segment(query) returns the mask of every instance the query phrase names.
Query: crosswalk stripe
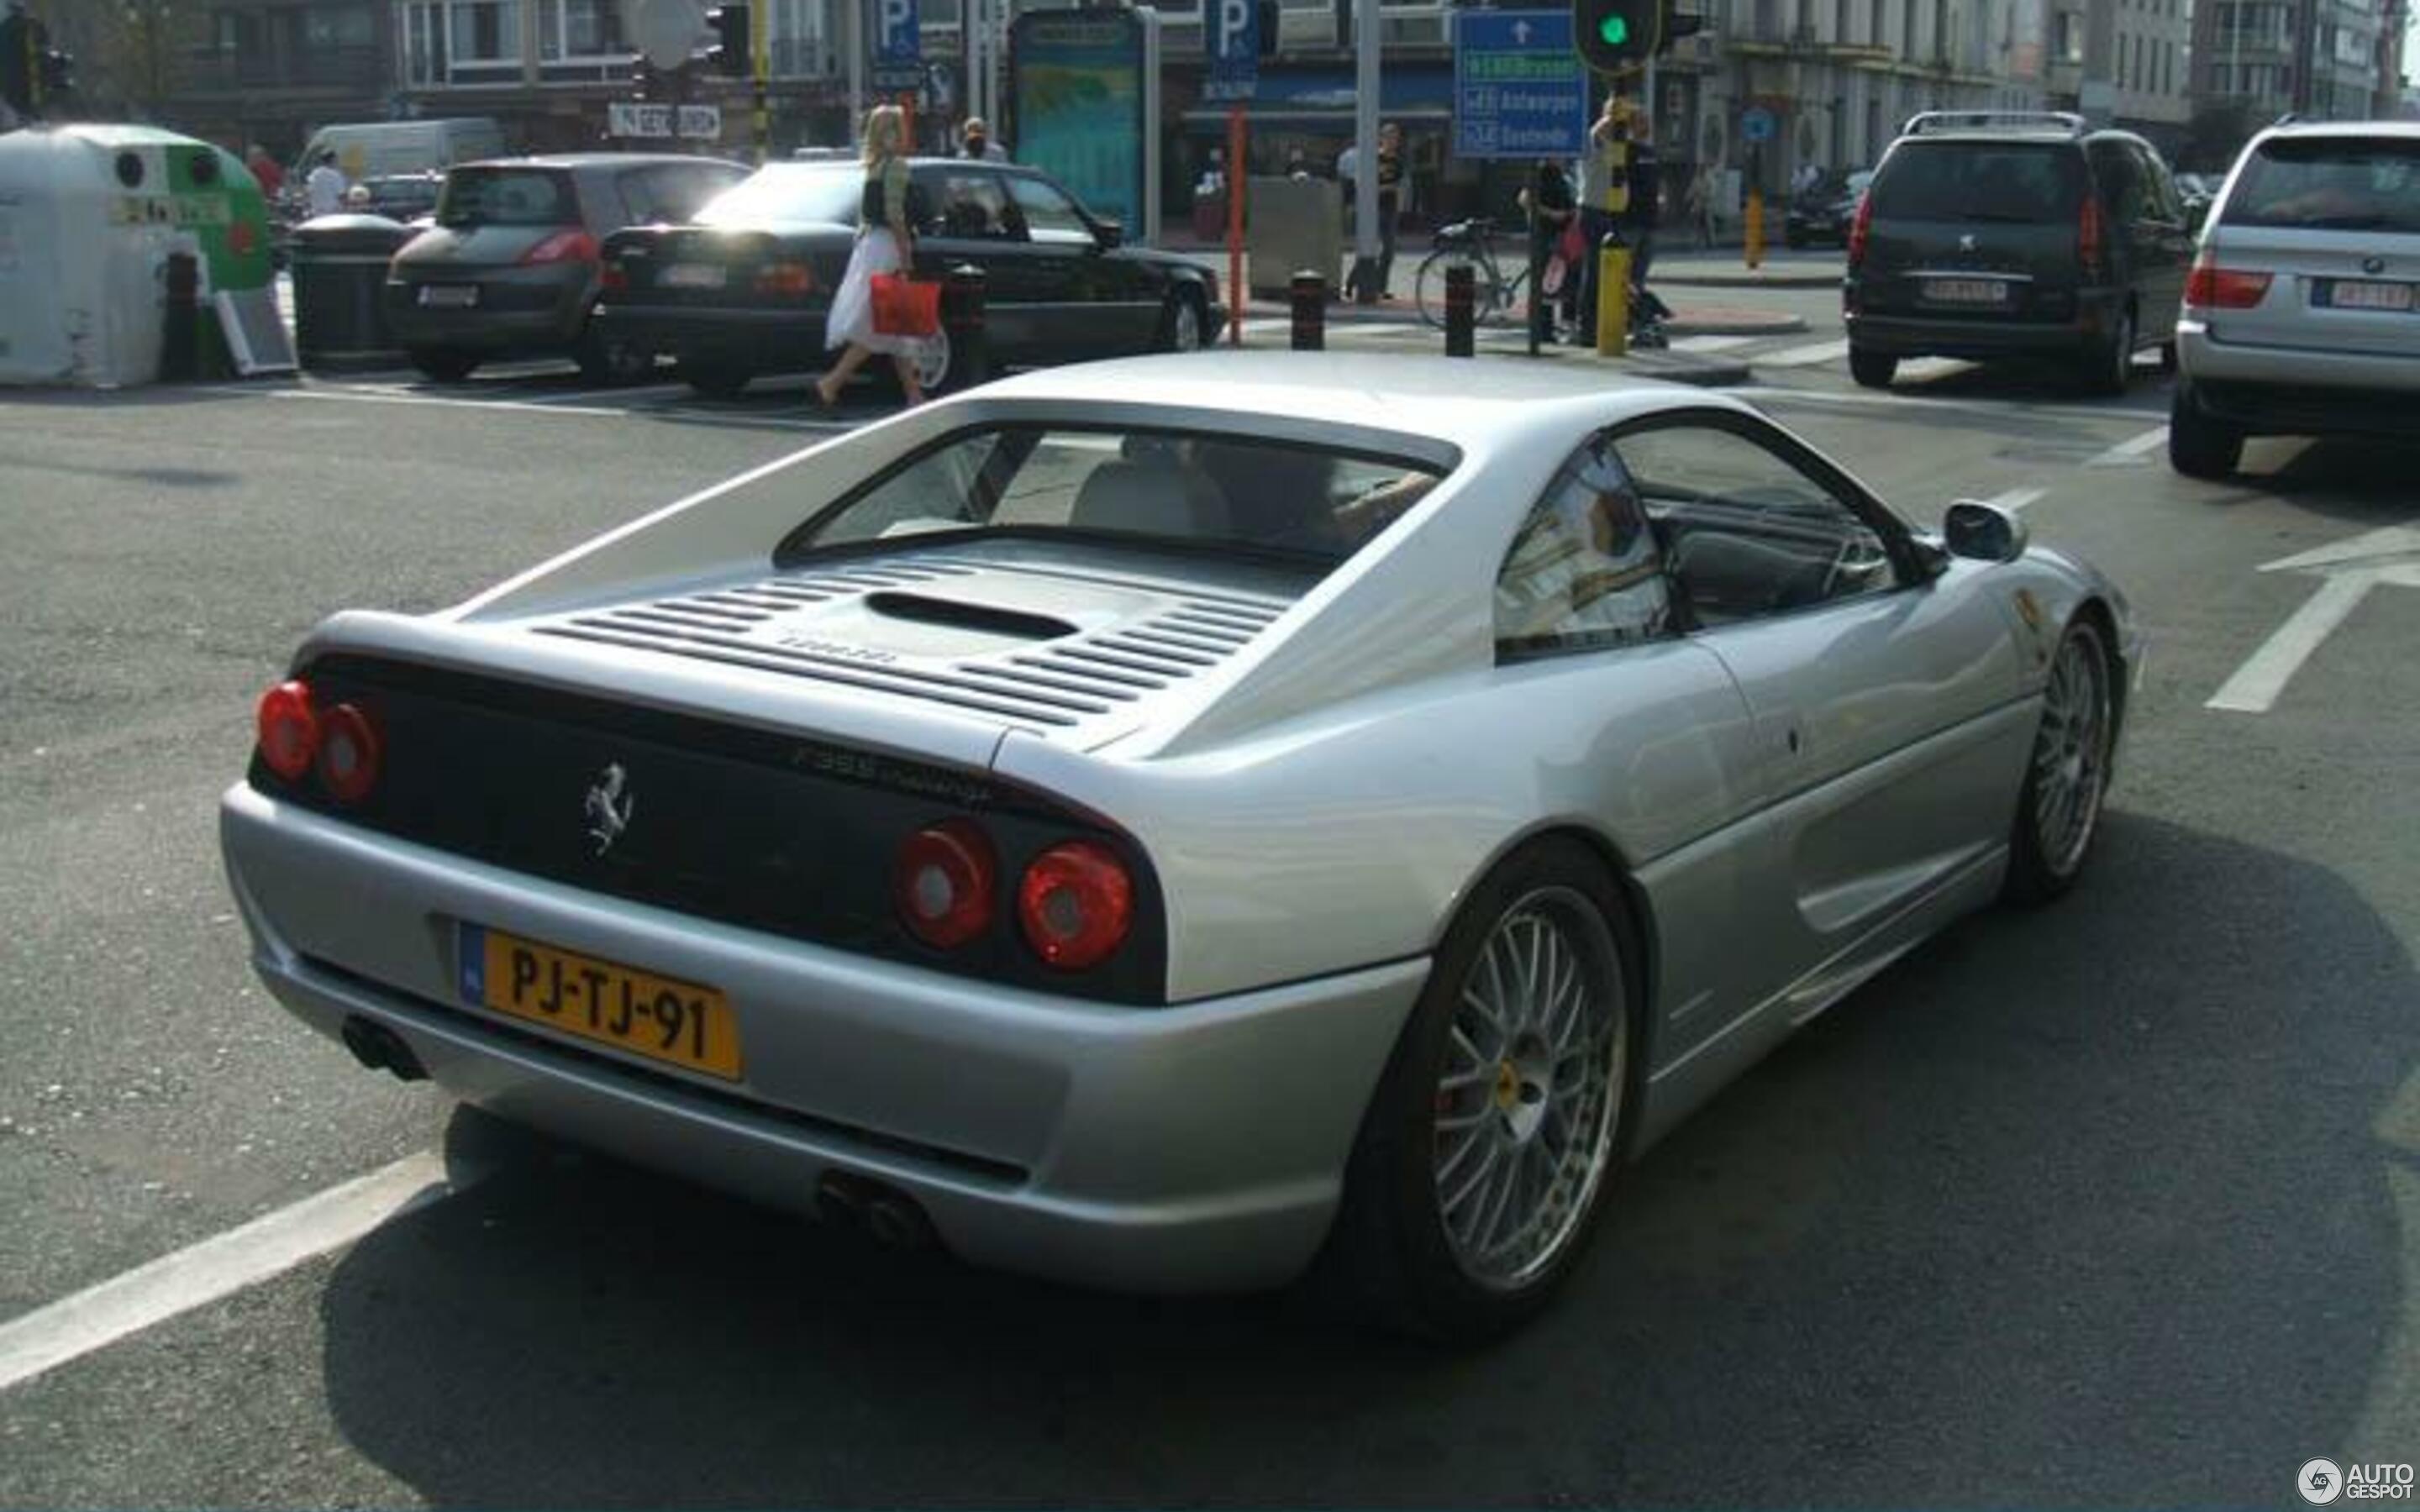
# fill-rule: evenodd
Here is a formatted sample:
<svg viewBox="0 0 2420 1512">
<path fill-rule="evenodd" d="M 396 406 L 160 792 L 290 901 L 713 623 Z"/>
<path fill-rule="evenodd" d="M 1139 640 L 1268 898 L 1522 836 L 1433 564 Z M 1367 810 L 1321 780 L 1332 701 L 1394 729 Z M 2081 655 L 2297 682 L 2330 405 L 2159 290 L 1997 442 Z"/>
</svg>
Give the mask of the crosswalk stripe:
<svg viewBox="0 0 2420 1512">
<path fill-rule="evenodd" d="M 1785 367 L 1805 366 L 1827 363 L 1845 357 L 1851 345 L 1843 338 L 1838 341 L 1791 347 L 1761 357 L 1758 361 L 1762 365 Z"/>
<path fill-rule="evenodd" d="M 1681 338 L 1672 342 L 1671 349 L 1683 352 L 1705 353 L 1728 350 L 1754 343 L 1761 338 L 1749 335 L 1707 334 Z"/>
</svg>

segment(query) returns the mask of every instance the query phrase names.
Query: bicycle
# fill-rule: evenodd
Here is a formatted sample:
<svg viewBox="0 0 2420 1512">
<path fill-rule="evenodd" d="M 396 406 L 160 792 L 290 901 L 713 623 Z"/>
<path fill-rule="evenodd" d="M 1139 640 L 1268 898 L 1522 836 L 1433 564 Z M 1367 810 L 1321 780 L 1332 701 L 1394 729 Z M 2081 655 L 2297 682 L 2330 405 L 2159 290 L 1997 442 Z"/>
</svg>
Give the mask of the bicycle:
<svg viewBox="0 0 2420 1512">
<path fill-rule="evenodd" d="M 1488 218 L 1475 218 L 1443 226 L 1435 235 L 1432 251 L 1422 261 L 1416 276 L 1415 299 L 1421 319 L 1434 329 L 1444 327 L 1444 270 L 1460 262 L 1472 268 L 1474 325 L 1497 326 L 1510 319 L 1518 308 L 1529 276 L 1526 258 L 1508 281 L 1496 258 L 1493 240 L 1497 223 Z M 1660 348 L 1669 345 L 1663 326 L 1671 312 L 1634 273 L 1629 309 L 1630 343 L 1636 347 Z M 1565 278 L 1580 277 L 1579 269 L 1566 268 Z"/>
<path fill-rule="evenodd" d="M 1419 265 L 1415 281 L 1415 304 L 1424 323 L 1441 330 L 1444 324 L 1445 269 L 1460 263 L 1469 263 L 1473 275 L 1473 309 L 1475 325 L 1498 326 L 1512 316 L 1528 280 L 1527 257 L 1508 282 L 1496 258 L 1493 242 L 1497 224 L 1491 219 L 1476 218 L 1448 224 L 1435 233 L 1432 250 Z"/>
</svg>

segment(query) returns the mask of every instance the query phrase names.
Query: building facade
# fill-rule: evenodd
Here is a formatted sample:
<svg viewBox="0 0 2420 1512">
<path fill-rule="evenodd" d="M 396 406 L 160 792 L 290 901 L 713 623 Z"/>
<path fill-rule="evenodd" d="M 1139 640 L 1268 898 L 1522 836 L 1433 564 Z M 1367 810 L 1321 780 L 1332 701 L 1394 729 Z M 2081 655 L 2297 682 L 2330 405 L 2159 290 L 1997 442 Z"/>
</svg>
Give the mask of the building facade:
<svg viewBox="0 0 2420 1512">
<path fill-rule="evenodd" d="M 2235 105 L 2256 126 L 2289 113 L 2317 119 L 2356 119 L 2387 113 L 2399 91 L 2406 7 L 2402 0 L 2203 0 L 2194 23 L 2195 87 L 2203 100 Z"/>
<path fill-rule="evenodd" d="M 2139 132 L 2171 154 L 2182 147 L 2193 103 L 2192 50 L 2194 22 L 2186 0 L 2054 0 L 2049 21 L 2050 101 L 2057 108 L 2076 111 L 2097 124 L 2112 124 Z"/>
</svg>

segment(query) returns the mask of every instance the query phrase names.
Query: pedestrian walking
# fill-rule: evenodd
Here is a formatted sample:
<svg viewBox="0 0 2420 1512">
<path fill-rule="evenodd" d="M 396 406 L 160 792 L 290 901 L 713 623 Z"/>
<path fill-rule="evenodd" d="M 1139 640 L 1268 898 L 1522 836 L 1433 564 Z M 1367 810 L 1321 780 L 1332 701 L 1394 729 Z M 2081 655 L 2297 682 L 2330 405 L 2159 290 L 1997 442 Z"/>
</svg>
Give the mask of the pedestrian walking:
<svg viewBox="0 0 2420 1512">
<path fill-rule="evenodd" d="M 1377 292 L 1381 299 L 1391 300 L 1391 270 L 1396 254 L 1398 221 L 1402 207 L 1404 175 L 1402 131 L 1400 125 L 1391 122 L 1382 125 L 1378 138 L 1376 180 L 1380 250 L 1376 276 Z"/>
<path fill-rule="evenodd" d="M 1531 233 L 1540 247 L 1540 287 L 1531 293 L 1531 317 L 1542 342 L 1557 339 L 1556 310 L 1559 306 L 1563 325 L 1571 324 L 1575 315 L 1581 273 L 1578 265 L 1587 254 L 1576 236 L 1578 208 L 1573 184 L 1559 162 L 1549 161 L 1539 166 L 1534 190 L 1526 186 L 1519 194 L 1519 204 L 1528 213 Z"/>
<path fill-rule="evenodd" d="M 249 144 L 245 152 L 245 162 L 266 200 L 273 205 L 284 188 L 285 173 L 261 143 Z"/>
<path fill-rule="evenodd" d="M 310 214 L 314 217 L 337 213 L 342 209 L 349 184 L 347 177 L 337 165 L 335 152 L 324 148 L 305 177 L 304 187 Z"/>
<path fill-rule="evenodd" d="M 961 156 L 972 161 L 1008 162 L 1008 154 L 990 135 L 987 124 L 984 118 L 970 116 L 961 124 Z"/>
<path fill-rule="evenodd" d="M 1701 250 L 1713 248 L 1715 243 L 1714 227 L 1715 169 L 1712 163 L 1702 164 L 1692 177 L 1686 195 L 1685 211 L 1695 236 L 1697 247 Z"/>
<path fill-rule="evenodd" d="M 827 349 L 845 348 L 839 359 L 813 386 L 815 403 L 830 409 L 855 371 L 876 353 L 890 356 L 909 407 L 924 400 L 914 360 L 923 338 L 882 332 L 875 328 L 872 283 L 876 274 L 901 274 L 912 270 L 915 227 L 923 219 L 922 196 L 912 180 L 906 159 L 905 119 L 899 106 L 880 105 L 869 112 L 862 133 L 864 178 L 857 239 L 827 318 Z"/>
</svg>

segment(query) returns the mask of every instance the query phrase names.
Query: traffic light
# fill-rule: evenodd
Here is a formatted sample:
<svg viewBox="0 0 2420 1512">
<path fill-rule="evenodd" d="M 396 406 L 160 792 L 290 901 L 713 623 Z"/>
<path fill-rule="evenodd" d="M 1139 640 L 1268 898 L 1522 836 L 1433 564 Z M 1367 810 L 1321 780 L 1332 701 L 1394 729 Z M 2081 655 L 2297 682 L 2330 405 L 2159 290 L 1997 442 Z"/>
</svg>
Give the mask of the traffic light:
<svg viewBox="0 0 2420 1512">
<path fill-rule="evenodd" d="M 39 60 L 39 101 L 62 100 L 73 92 L 75 86 L 73 74 L 74 61 L 72 54 L 54 49 L 42 51 Z"/>
<path fill-rule="evenodd" d="M 1577 52 L 1589 68 L 1606 74 L 1641 66 L 1661 48 L 1665 17 L 1670 8 L 1670 0 L 1573 0 L 1574 33 Z"/>
<path fill-rule="evenodd" d="M 706 20 L 718 39 L 707 54 L 708 66 L 723 73 L 743 76 L 752 72 L 750 6 L 744 3 L 721 5 L 707 12 Z"/>
</svg>

